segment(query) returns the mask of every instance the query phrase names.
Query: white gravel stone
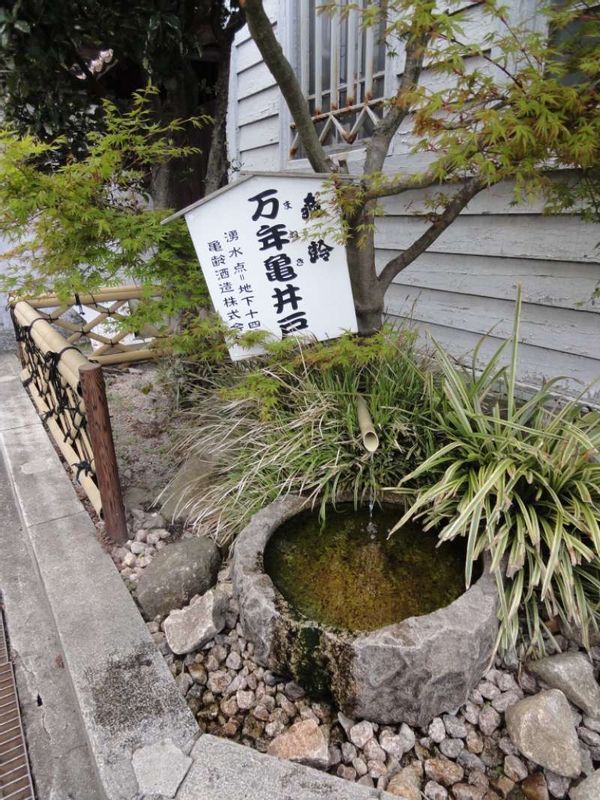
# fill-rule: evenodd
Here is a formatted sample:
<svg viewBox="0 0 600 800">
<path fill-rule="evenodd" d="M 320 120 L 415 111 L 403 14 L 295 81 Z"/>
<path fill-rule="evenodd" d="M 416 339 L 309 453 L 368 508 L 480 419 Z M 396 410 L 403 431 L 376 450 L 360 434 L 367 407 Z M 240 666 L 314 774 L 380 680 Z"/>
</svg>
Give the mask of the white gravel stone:
<svg viewBox="0 0 600 800">
<path fill-rule="evenodd" d="M 326 769 L 329 764 L 329 751 L 327 739 L 321 727 L 311 720 L 304 720 L 296 723 L 272 741 L 268 748 L 268 754 L 321 769 Z"/>
<path fill-rule="evenodd" d="M 508 672 L 503 672 L 500 676 L 497 681 L 497 685 L 501 692 L 513 691 L 518 694 L 522 694 L 522 691 L 519 686 L 512 674 Z"/>
<path fill-rule="evenodd" d="M 404 751 L 407 752 L 411 750 L 415 745 L 415 734 L 411 727 L 407 723 L 402 723 L 399 732 L 399 737 L 403 740 L 404 744 Z"/>
<path fill-rule="evenodd" d="M 425 785 L 423 792 L 427 800 L 446 800 L 448 797 L 448 790 L 440 784 L 434 781 L 428 781 Z"/>
<path fill-rule="evenodd" d="M 340 711 L 337 715 L 338 721 L 346 734 L 347 736 L 350 730 L 356 722 L 345 715 Z"/>
<path fill-rule="evenodd" d="M 465 738 L 467 734 L 467 729 L 464 722 L 456 716 L 448 714 L 445 714 L 442 718 L 448 736 L 455 738 Z"/>
<path fill-rule="evenodd" d="M 472 724 L 477 724 L 480 711 L 480 708 L 476 705 L 468 701 L 463 708 L 462 711 L 466 720 Z"/>
<path fill-rule="evenodd" d="M 443 720 L 439 717 L 435 717 L 430 724 L 428 728 L 428 735 L 430 739 L 434 742 L 438 744 L 446 738 L 446 729 Z"/>
<path fill-rule="evenodd" d="M 346 764 L 350 764 L 357 755 L 357 749 L 352 743 L 348 742 L 343 742 L 341 745 L 342 758 Z"/>
<path fill-rule="evenodd" d="M 500 689 L 494 684 L 489 681 L 484 680 L 478 684 L 477 689 L 483 698 L 490 700 L 496 697 L 500 694 Z"/>
<path fill-rule="evenodd" d="M 576 787 L 572 788 L 569 795 L 571 800 L 597 800 L 600 796 L 600 768 L 591 774 L 585 779 L 579 783 Z"/>
<path fill-rule="evenodd" d="M 236 694 L 236 698 L 238 706 L 242 710 L 249 710 L 254 705 L 255 701 L 255 695 L 254 691 L 237 690 Z"/>
<path fill-rule="evenodd" d="M 368 760 L 383 762 L 385 762 L 386 756 L 386 752 L 378 743 L 374 737 L 367 741 L 363 749 L 364 754 Z"/>
<path fill-rule="evenodd" d="M 177 654 L 184 654 L 200 647 L 214 638 L 224 627 L 226 602 L 224 595 L 217 590 L 211 590 L 201 597 L 200 601 L 181 610 L 177 609 L 171 612 L 164 622 L 163 627 L 170 648 Z"/>
<path fill-rule="evenodd" d="M 528 769 L 521 759 L 514 755 L 507 755 L 504 760 L 504 772 L 507 777 L 516 782 L 520 782 L 526 778 L 528 774 Z"/>
<path fill-rule="evenodd" d="M 448 738 L 439 743 L 439 748 L 443 755 L 451 759 L 456 759 L 457 757 L 464 748 L 464 743 L 462 739 Z"/>
<path fill-rule="evenodd" d="M 240 654 L 232 650 L 227 657 L 225 663 L 228 669 L 232 670 L 237 671 L 242 667 L 242 660 Z"/>
<path fill-rule="evenodd" d="M 558 775 L 550 770 L 544 770 L 547 785 L 550 795 L 558 800 L 562 800 L 562 798 L 566 797 L 570 783 L 569 779 L 563 776 Z"/>
<path fill-rule="evenodd" d="M 356 771 L 357 775 L 362 776 L 367 774 L 368 768 L 366 762 L 362 756 L 357 756 L 352 760 L 352 765 Z"/>
<path fill-rule="evenodd" d="M 522 693 L 518 693 L 514 691 L 510 691 L 501 694 L 498 696 L 492 699 L 491 704 L 494 709 L 500 713 L 504 713 L 508 708 L 518 702 L 522 697 Z"/>
<path fill-rule="evenodd" d="M 489 736 L 500 726 L 501 718 L 498 712 L 489 705 L 485 705 L 480 712 L 478 722 L 480 729 L 484 735 Z"/>
<path fill-rule="evenodd" d="M 373 724 L 365 720 L 358 723 L 352 726 L 349 731 L 348 734 L 350 740 L 354 745 L 360 749 L 363 749 L 365 745 L 374 735 Z M 366 771 L 366 764 L 365 766 L 365 773 Z"/>
</svg>

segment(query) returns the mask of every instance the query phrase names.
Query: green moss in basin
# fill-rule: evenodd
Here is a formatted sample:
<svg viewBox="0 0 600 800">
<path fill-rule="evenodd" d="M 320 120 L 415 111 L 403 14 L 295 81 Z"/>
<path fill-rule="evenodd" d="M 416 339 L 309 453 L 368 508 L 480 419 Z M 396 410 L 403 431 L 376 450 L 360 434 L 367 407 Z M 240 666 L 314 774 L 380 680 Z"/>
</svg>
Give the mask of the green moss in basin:
<svg viewBox="0 0 600 800">
<path fill-rule="evenodd" d="M 367 631 L 398 622 L 408 617 L 426 614 L 449 604 L 464 592 L 464 545 L 462 541 L 449 542 L 437 547 L 437 537 L 415 525 L 407 525 L 388 538 L 388 533 L 398 519 L 399 508 L 391 506 L 373 510 L 372 519 L 367 508 L 356 510 L 349 504 L 328 512 L 326 526 L 322 528 L 316 512 L 305 512 L 290 519 L 273 534 L 265 551 L 264 566 L 276 586 L 292 607 L 303 617 L 328 626 L 353 631 Z"/>
</svg>

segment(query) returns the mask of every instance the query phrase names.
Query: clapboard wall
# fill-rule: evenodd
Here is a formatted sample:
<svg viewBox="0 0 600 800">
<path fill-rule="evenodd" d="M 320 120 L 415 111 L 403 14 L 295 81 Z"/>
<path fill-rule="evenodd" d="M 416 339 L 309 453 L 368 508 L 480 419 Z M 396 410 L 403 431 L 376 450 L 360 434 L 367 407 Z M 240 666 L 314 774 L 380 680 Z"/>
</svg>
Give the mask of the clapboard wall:
<svg viewBox="0 0 600 800">
<path fill-rule="evenodd" d="M 502 183 L 478 195 L 455 222 L 429 250 L 396 278 L 386 297 L 386 311 L 393 320 L 410 319 L 424 338 L 431 334 L 457 356 L 467 356 L 482 335 L 489 334 L 481 352 L 484 359 L 510 334 L 517 286 L 522 285 L 524 301 L 521 330 L 520 378 L 524 384 L 537 385 L 545 378 L 561 375 L 571 379 L 563 385 L 571 394 L 600 376 L 600 298 L 593 299 L 594 291 L 600 287 L 600 226 L 583 223 L 574 215 L 546 216 L 541 201 L 515 207 L 511 185 Z M 289 116 L 276 85 L 245 28 L 237 36 L 233 54 L 228 125 L 229 155 L 235 167 L 246 170 L 308 169 L 307 161 L 289 159 L 290 132 Z M 413 192 L 385 200 L 386 215 L 378 220 L 376 244 L 379 267 L 418 236 L 427 224 L 423 216 L 425 192 Z M 297 29 L 293 16 L 295 4 L 285 0 L 265 0 L 265 5 L 284 50 L 293 54 Z M 422 158 L 408 154 L 411 143 L 408 124 L 397 134 L 385 167 L 390 171 L 422 169 Z M 469 7 L 465 35 L 471 42 L 480 38 L 486 29 L 478 3 Z M 351 171 L 360 171 L 363 151 L 358 145 L 341 153 Z M 393 86 L 403 67 L 401 53 L 388 63 L 387 87 Z M 524 16 L 529 0 L 513 0 L 514 14 Z M 587 392 L 588 399 L 600 405 L 600 382 Z M 440 78 L 425 74 L 424 79 L 430 84 Z"/>
</svg>

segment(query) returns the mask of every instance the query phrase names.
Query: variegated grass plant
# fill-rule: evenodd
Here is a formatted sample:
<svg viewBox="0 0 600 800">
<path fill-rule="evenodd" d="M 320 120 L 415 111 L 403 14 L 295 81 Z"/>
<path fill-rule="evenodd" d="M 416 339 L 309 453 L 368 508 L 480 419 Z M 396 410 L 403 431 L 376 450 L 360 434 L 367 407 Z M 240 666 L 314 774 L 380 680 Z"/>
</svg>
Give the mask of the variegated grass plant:
<svg viewBox="0 0 600 800">
<path fill-rule="evenodd" d="M 471 372 L 452 362 L 441 347 L 437 347 L 442 374 L 443 402 L 432 409 L 437 448 L 416 469 L 402 478 L 395 490 L 413 495 L 412 503 L 394 530 L 412 519 L 421 519 L 426 530 L 436 531 L 441 542 L 463 536 L 466 540 L 466 584 L 471 584 L 474 563 L 486 552 L 491 558 L 491 568 L 497 580 L 500 601 L 498 646 L 504 651 L 515 649 L 524 619 L 533 652 L 544 652 L 545 620 L 557 616 L 569 625 L 581 629 L 584 645 L 589 646 L 590 633 L 600 628 L 600 414 L 583 412 L 576 401 L 559 403 L 550 394 L 555 381 L 546 384 L 525 401 L 518 401 L 516 379 L 521 299 L 519 293 L 512 338 L 503 344 L 480 373 L 476 369 L 479 347 L 474 354 Z M 508 366 L 500 366 L 504 352 L 510 355 Z"/>
<path fill-rule="evenodd" d="M 416 352 L 413 333 L 385 328 L 370 338 L 347 336 L 331 342 L 312 345 L 276 353 L 251 366 L 225 370 L 215 389 L 197 398 L 190 411 L 186 434 L 179 447 L 187 456 L 209 454 L 216 467 L 208 482 L 202 476 L 185 487 L 180 499 L 181 510 L 195 526 L 209 531 L 220 543 L 230 540 L 249 520 L 252 514 L 277 498 L 291 493 L 305 495 L 325 513 L 326 506 L 343 498 L 353 498 L 356 505 L 381 499 L 381 487 L 398 481 L 424 458 L 427 448 L 426 438 L 417 430 L 417 419 L 433 394 L 425 389 L 431 375 Z M 356 399 L 359 392 L 366 398 L 381 444 L 374 454 L 368 453 L 362 444 L 357 419 Z"/>
</svg>

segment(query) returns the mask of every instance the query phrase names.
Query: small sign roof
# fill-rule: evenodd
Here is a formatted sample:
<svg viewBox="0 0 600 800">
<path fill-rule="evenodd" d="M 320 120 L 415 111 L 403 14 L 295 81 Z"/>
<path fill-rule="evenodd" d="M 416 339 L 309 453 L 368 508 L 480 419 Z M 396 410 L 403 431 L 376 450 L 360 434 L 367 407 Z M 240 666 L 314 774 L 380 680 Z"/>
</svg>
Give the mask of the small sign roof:
<svg viewBox="0 0 600 800">
<path fill-rule="evenodd" d="M 352 180 L 354 176 L 342 173 L 325 173 L 290 171 L 240 171 L 240 178 L 228 184 L 182 209 L 172 214 L 161 221 L 161 224 L 166 224 L 186 214 L 216 197 L 237 187 L 243 183 L 255 177 L 296 178 L 308 178 L 325 180 L 334 176 L 346 180 Z"/>
</svg>

